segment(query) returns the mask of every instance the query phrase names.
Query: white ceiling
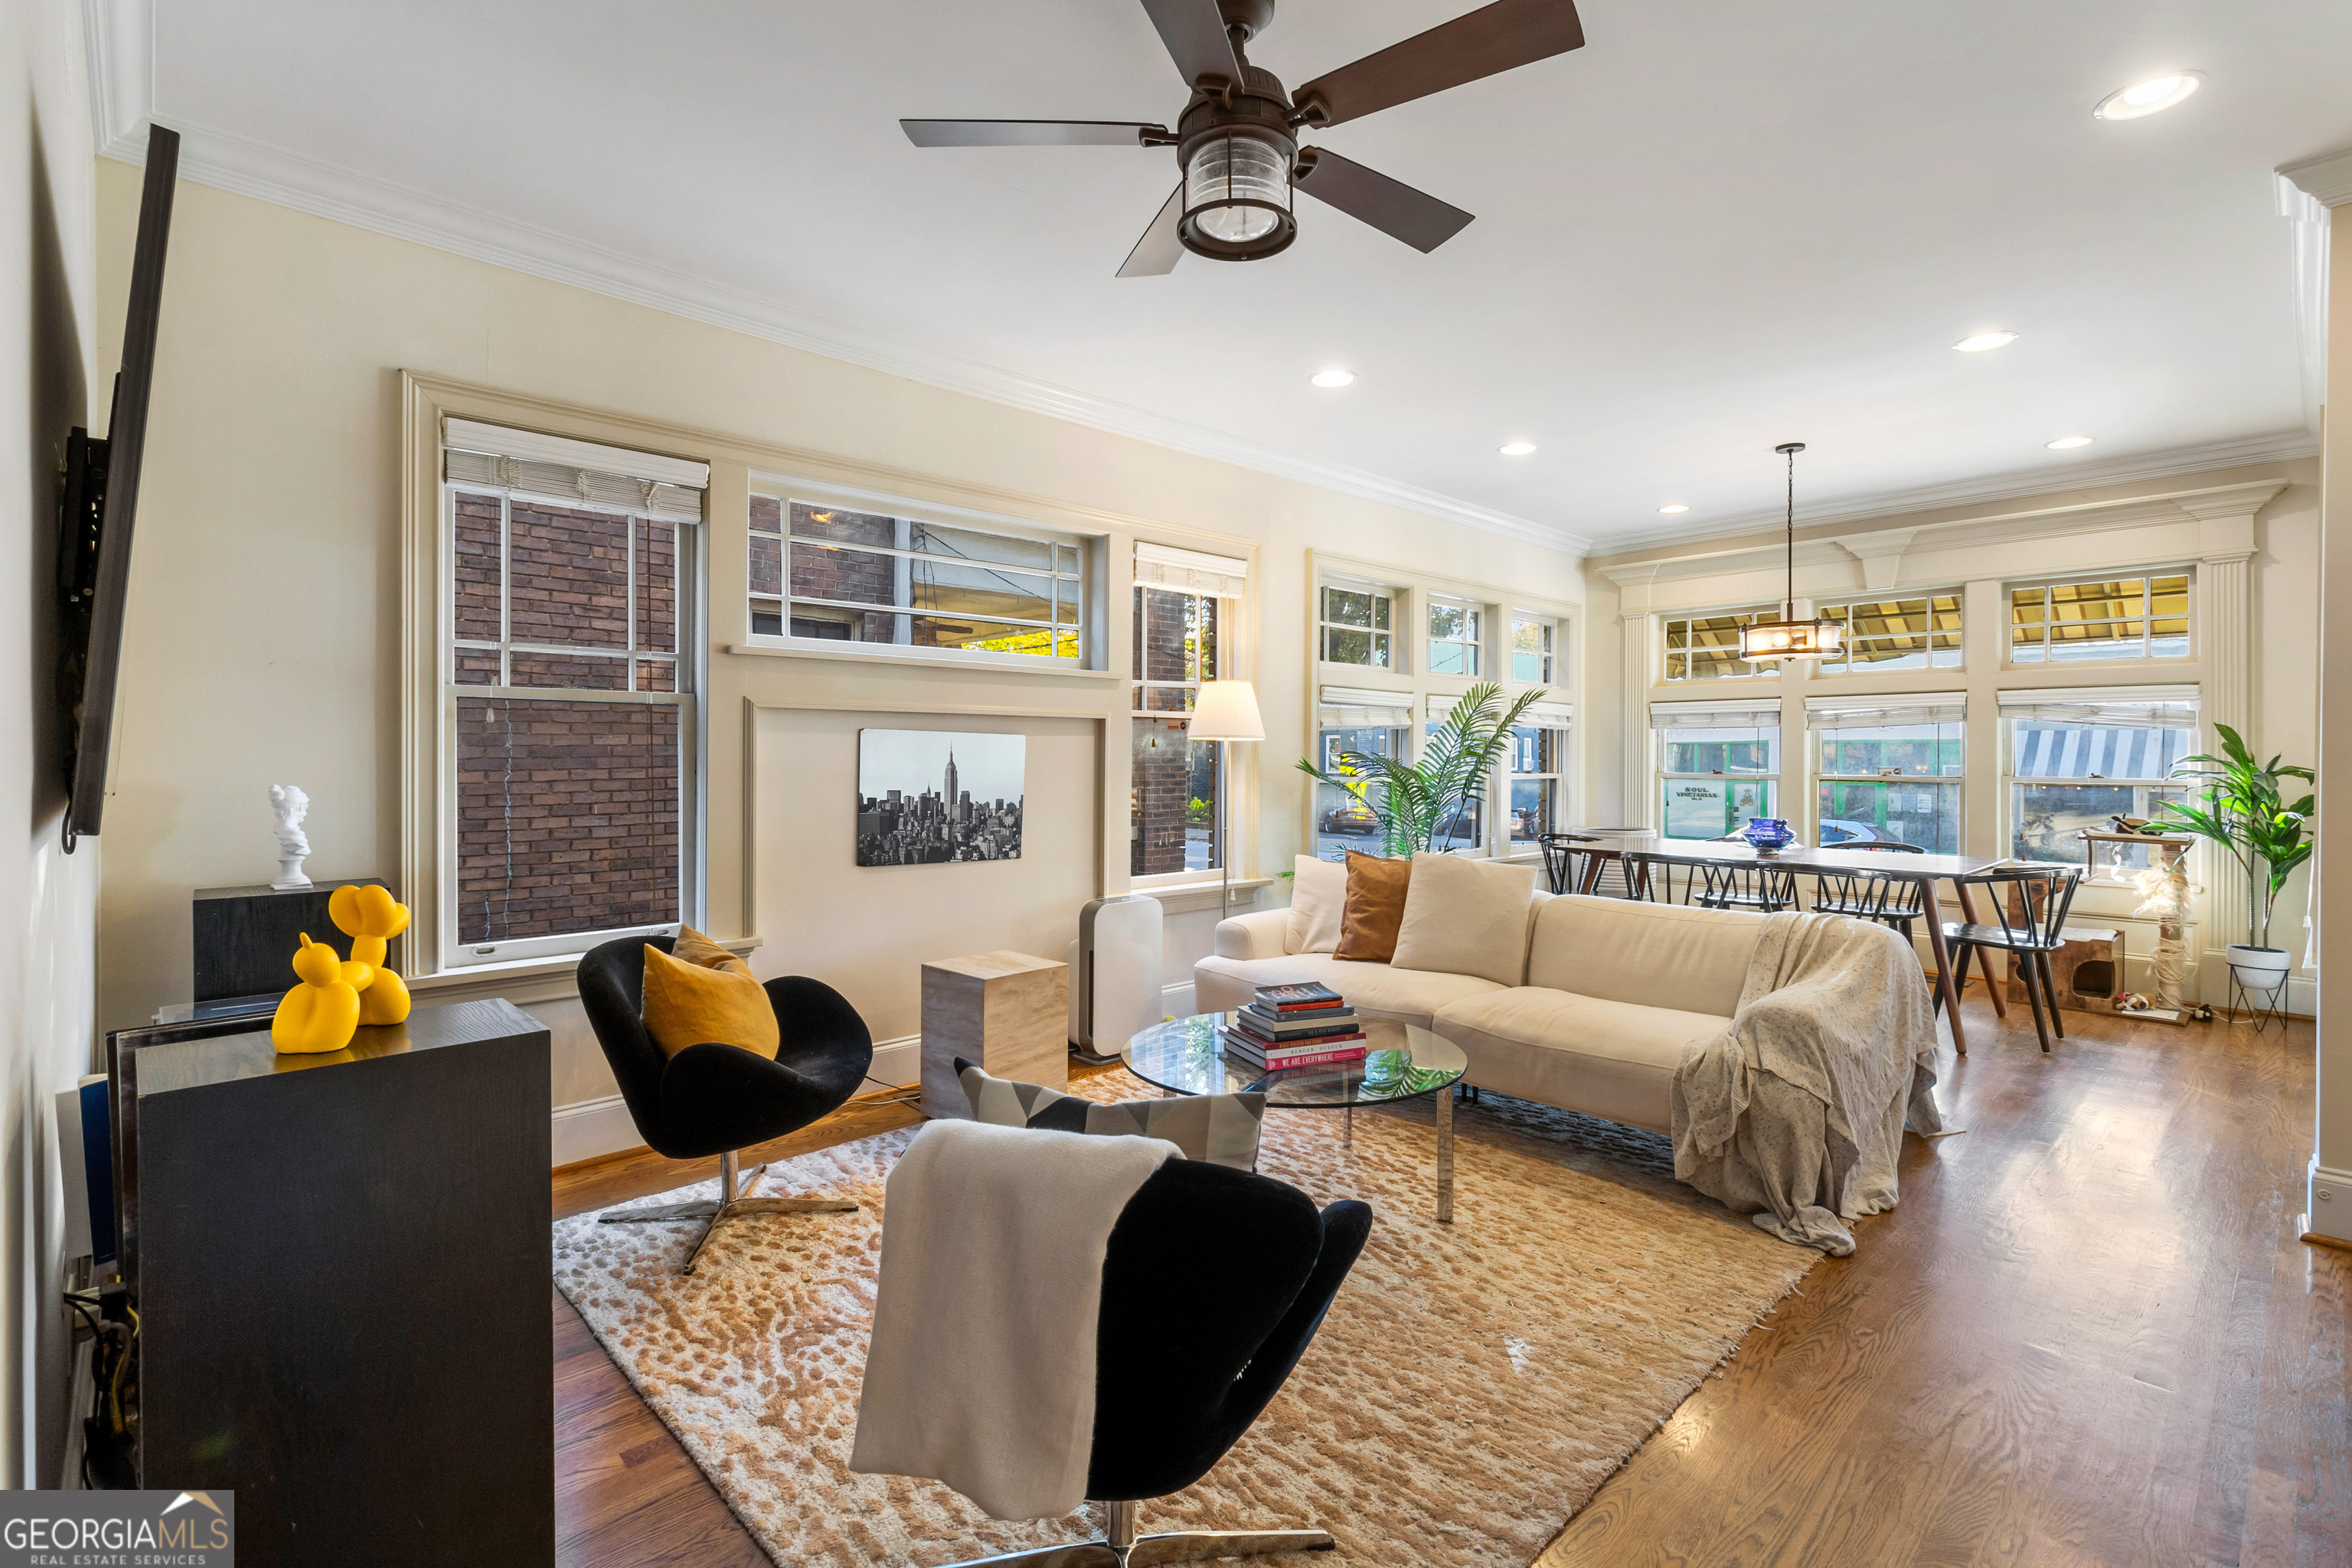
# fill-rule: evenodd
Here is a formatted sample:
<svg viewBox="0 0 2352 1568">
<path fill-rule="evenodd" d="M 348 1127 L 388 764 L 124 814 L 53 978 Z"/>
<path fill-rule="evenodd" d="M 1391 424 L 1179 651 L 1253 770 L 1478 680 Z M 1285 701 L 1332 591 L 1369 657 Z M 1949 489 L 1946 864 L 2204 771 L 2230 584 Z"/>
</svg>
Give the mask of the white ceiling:
<svg viewBox="0 0 2352 1568">
<path fill-rule="evenodd" d="M 1898 495 L 1986 493 L 2160 467 L 2186 447 L 2244 455 L 2308 448 L 2288 223 L 2280 218 L 2272 167 L 2352 142 L 2352 6 L 2332 0 L 2217 5 L 2178 0 L 1992 0 L 1940 7 L 1864 0 L 1586 0 L 1585 49 L 1310 138 L 1478 215 L 1463 235 L 1426 258 L 1309 199 L 1287 254 L 1243 266 L 1186 258 L 1171 277 L 1120 280 L 1112 275 L 1175 181 L 1172 153 L 1118 148 L 915 150 L 897 128 L 899 116 L 1173 120 L 1184 93 L 1136 0 L 716 0 L 664 7 L 593 0 L 326 6 L 292 0 L 184 0 L 154 9 L 152 89 L 100 85 L 114 117 L 148 90 L 154 120 L 184 130 L 193 175 L 693 310 L 1086 419 L 1507 526 L 1510 518 L 1607 546 L 1728 527 L 1779 509 L 1778 441 L 1801 438 L 1801 516 Z M 1470 8 L 1465 0 L 1286 0 L 1252 58 L 1294 84 Z M 2206 72 L 2205 89 L 2178 109 L 2134 122 L 2094 121 L 2090 106 L 2113 88 L 2180 68 Z M 2011 348 L 1969 356 L 1948 345 L 1986 327 L 2021 332 Z M 121 79 L 140 20 L 116 18 L 105 78 Z M 1307 383 L 1328 363 L 1362 377 L 1337 394 Z M 2043 443 L 2078 432 L 2097 444 L 2055 455 Z M 1515 461 L 1495 448 L 1523 437 L 1541 450 Z"/>
</svg>

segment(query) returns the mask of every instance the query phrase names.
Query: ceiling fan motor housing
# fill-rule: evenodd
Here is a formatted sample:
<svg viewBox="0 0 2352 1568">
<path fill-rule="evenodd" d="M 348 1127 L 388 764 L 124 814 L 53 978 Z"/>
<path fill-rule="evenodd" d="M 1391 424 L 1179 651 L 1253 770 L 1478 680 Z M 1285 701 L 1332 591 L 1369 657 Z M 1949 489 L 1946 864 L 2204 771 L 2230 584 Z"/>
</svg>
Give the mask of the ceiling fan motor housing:
<svg viewBox="0 0 2352 1568">
<path fill-rule="evenodd" d="M 1282 84 L 1271 72 L 1245 64 L 1240 87 L 1214 97 L 1196 93 L 1178 122 L 1178 162 L 1186 184 L 1186 209 L 1178 233 L 1182 245 L 1193 253 L 1222 261 L 1255 259 L 1277 254 L 1295 240 L 1297 227 L 1290 205 L 1291 178 L 1298 151 L 1290 125 L 1290 103 Z M 1235 11 L 1271 14 L 1271 5 L 1234 2 L 1225 5 L 1229 19 Z"/>
</svg>

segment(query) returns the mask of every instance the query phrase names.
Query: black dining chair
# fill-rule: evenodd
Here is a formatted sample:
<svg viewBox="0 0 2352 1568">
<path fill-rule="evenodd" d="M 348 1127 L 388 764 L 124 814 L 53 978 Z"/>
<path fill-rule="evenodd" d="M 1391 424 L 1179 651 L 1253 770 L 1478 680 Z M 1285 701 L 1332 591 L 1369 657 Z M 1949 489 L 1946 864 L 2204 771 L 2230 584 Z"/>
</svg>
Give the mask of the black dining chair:
<svg viewBox="0 0 2352 1568">
<path fill-rule="evenodd" d="M 834 988 L 804 976 L 782 977 L 764 984 L 780 1027 L 781 1044 L 773 1061 L 730 1043 L 697 1043 L 666 1058 L 642 1023 L 645 947 L 673 951 L 675 938 L 629 938 L 604 943 L 583 955 L 577 971 L 580 998 L 639 1134 L 657 1152 L 670 1159 L 719 1158 L 719 1199 L 604 1213 L 602 1223 L 707 1222 L 681 1271 L 689 1276 L 721 1224 L 751 1215 L 851 1211 L 859 1205 L 849 1199 L 750 1197 L 766 1165 L 755 1167 L 738 1188 L 738 1151 L 798 1131 L 835 1110 L 858 1090 L 872 1063 L 871 1035 L 855 1009 Z"/>
<path fill-rule="evenodd" d="M 1591 893 L 1605 863 L 1605 857 L 1599 857 L 1582 847 L 1602 842 L 1597 836 L 1560 832 L 1548 832 L 1537 836 L 1550 891 L 1554 894 Z"/>
<path fill-rule="evenodd" d="M 1813 913 L 1837 914 L 1886 924 L 1908 940 L 1913 936 L 1914 922 L 1927 919 L 1928 883 L 1916 878 L 1873 869 L 1818 872 L 1810 909 Z"/>
<path fill-rule="evenodd" d="M 1794 872 L 1759 863 L 1756 864 L 1703 864 L 1693 868 L 1698 877 L 1696 888 L 1686 885 L 1685 902 L 1705 908 L 1772 913 L 1801 908 Z"/>
<path fill-rule="evenodd" d="M 1107 1507 L 1103 1540 L 972 1560 L 958 1568 L 1017 1564 L 1028 1568 L 1106 1568 L 1335 1549 L 1334 1538 L 1319 1528 L 1138 1534 L 1138 1504 L 1193 1486 L 1244 1435 L 1284 1384 L 1309 1344 L 1369 1237 L 1373 1215 L 1366 1203 L 1344 1199 L 1319 1212 L 1305 1193 L 1275 1179 L 1202 1162 L 1171 1158 L 1145 1181 L 1122 1210 L 1108 1238 L 1097 1317 L 1096 1396 L 1086 1495 Z"/>
<path fill-rule="evenodd" d="M 1675 901 L 1675 862 L 1653 852 L 1629 851 L 1622 852 L 1619 860 L 1623 897 L 1635 900 L 1671 903 Z"/>
<path fill-rule="evenodd" d="M 1991 892 L 1995 924 L 1943 922 L 1941 929 L 1947 947 L 1954 953 L 1956 996 L 1964 989 L 1972 956 L 1979 950 L 2011 953 L 2032 1009 L 2042 1051 L 2050 1051 L 2052 1035 L 2065 1038 L 2049 954 L 2064 944 L 2063 928 L 2083 873 L 2081 867 L 2051 867 L 1990 871 L 1955 879 L 1956 886 L 1985 888 Z M 1981 960 L 1989 991 L 2001 984 L 1990 958 Z"/>
</svg>

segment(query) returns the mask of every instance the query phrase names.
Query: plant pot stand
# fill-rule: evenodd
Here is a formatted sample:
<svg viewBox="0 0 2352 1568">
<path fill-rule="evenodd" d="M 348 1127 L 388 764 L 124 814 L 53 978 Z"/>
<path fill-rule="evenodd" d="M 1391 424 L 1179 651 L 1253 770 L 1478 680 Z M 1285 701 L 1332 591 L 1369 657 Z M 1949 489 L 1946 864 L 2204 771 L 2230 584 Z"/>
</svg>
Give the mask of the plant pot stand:
<svg viewBox="0 0 2352 1568">
<path fill-rule="evenodd" d="M 2254 1021 L 2256 1034 L 2260 1036 L 2274 1020 L 2284 1028 L 2287 1020 L 2284 1004 L 2288 991 L 2289 976 L 2283 974 L 2275 986 L 2249 985 L 2234 967 L 2231 969 L 2229 1008 L 2232 1023 L 2238 1021 L 2250 1013 Z"/>
</svg>

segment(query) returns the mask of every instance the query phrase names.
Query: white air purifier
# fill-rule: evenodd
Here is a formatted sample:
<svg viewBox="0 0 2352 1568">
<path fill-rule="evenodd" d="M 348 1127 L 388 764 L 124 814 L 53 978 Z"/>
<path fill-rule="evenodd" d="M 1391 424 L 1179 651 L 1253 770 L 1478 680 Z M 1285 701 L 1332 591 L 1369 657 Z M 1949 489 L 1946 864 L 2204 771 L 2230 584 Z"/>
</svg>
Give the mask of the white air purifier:
<svg viewBox="0 0 2352 1568">
<path fill-rule="evenodd" d="M 1090 900 L 1081 910 L 1078 938 L 1069 946 L 1069 1040 L 1082 1059 L 1095 1064 L 1114 1060 L 1133 1034 L 1160 1020 L 1163 908 L 1156 899 L 1139 894 Z"/>
</svg>

